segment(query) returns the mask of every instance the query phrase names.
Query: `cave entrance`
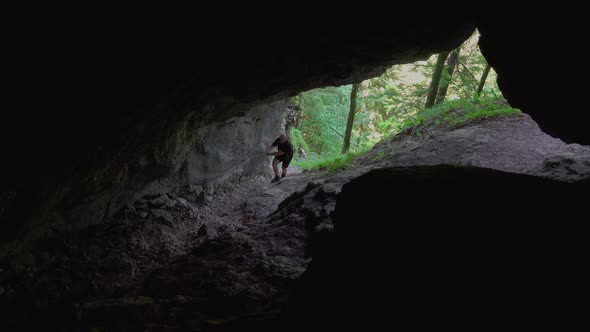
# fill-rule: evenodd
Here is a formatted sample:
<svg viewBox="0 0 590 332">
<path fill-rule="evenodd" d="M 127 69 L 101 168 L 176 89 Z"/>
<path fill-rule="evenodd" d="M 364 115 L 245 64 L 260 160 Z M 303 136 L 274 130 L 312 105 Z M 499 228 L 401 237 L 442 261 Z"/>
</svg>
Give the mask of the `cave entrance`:
<svg viewBox="0 0 590 332">
<path fill-rule="evenodd" d="M 295 153 L 294 164 L 304 169 L 324 168 L 335 169 L 346 166 L 355 155 L 362 154 L 371 149 L 376 143 L 403 133 L 420 137 L 426 129 L 438 126 L 455 127 L 483 117 L 494 117 L 519 114 L 519 110 L 512 108 L 503 96 L 496 81 L 497 75 L 487 62 L 478 45 L 480 35 L 477 29 L 473 35 L 455 50 L 432 55 L 428 59 L 407 64 L 396 65 L 389 68 L 380 76 L 350 85 L 322 88 L 303 92 L 291 99 L 287 114 L 286 129 L 294 143 Z"/>
</svg>

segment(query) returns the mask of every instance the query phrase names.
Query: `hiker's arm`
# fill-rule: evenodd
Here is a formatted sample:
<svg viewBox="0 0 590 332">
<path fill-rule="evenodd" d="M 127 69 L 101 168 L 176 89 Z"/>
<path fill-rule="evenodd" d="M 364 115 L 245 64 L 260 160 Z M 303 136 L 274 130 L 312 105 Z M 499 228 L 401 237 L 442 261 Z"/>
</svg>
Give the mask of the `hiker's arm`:
<svg viewBox="0 0 590 332">
<path fill-rule="evenodd" d="M 286 153 L 282 151 L 279 151 L 275 152 L 267 153 L 267 155 L 275 156 L 279 156 L 284 154 Z"/>
<path fill-rule="evenodd" d="M 276 144 L 275 146 L 276 141 L 275 141 L 267 148 L 267 152 L 266 155 L 273 156 L 279 156 L 284 154 L 285 152 L 279 150 L 276 152 L 270 152 L 273 148 L 277 146 Z"/>
</svg>

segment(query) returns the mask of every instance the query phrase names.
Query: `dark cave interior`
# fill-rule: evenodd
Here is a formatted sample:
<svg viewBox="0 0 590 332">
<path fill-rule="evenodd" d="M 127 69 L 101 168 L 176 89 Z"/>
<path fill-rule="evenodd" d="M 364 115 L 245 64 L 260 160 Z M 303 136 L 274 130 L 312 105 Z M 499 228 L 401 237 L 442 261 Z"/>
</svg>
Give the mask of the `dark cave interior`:
<svg viewBox="0 0 590 332">
<path fill-rule="evenodd" d="M 241 129 L 234 119 L 245 116 L 244 124 L 260 118 L 272 118 L 281 100 L 314 87 L 348 84 L 378 75 L 391 65 L 411 62 L 457 47 L 477 28 L 481 33 L 480 49 L 498 75 L 498 85 L 511 104 L 531 116 L 546 133 L 569 143 L 590 144 L 590 113 L 586 111 L 587 66 L 565 67 L 583 54 L 586 29 L 582 12 L 570 7 L 521 9 L 503 3 L 470 5 L 459 11 L 453 6 L 413 4 L 347 5 L 302 3 L 292 8 L 248 4 L 202 5 L 188 12 L 170 12 L 155 8 L 131 15 L 93 10 L 74 15 L 51 15 L 41 10 L 7 18 L 1 82 L 3 94 L 1 199 L 0 204 L 0 306 L 7 331 L 43 326 L 53 330 L 91 330 L 89 326 L 72 324 L 71 303 L 52 304 L 41 286 L 27 292 L 28 283 L 10 294 L 8 283 L 43 262 L 54 239 L 102 224 L 155 182 L 179 186 L 189 186 L 214 139 L 234 140 L 268 135 L 264 129 Z M 319 330 L 374 329 L 385 324 L 388 329 L 429 330 L 443 326 L 463 330 L 554 330 L 564 326 L 577 331 L 587 312 L 584 258 L 588 249 L 586 216 L 588 181 L 568 183 L 471 167 L 418 167 L 376 170 L 349 181 L 337 197 L 333 233 L 312 239 L 313 255 L 309 269 L 288 289 L 293 292 L 286 309 L 268 322 L 261 317 L 208 330 Z M 403 218 L 388 218 L 391 201 L 406 207 Z M 104 328 L 108 330 L 167 330 L 142 326 Z M 479 204 L 500 199 L 496 209 L 482 212 Z M 407 195 L 422 195 L 422 204 L 433 204 L 426 209 L 415 201 L 403 201 Z M 122 314 L 114 309 L 106 314 L 107 319 Z M 254 161 L 240 173 L 258 168 Z"/>
</svg>

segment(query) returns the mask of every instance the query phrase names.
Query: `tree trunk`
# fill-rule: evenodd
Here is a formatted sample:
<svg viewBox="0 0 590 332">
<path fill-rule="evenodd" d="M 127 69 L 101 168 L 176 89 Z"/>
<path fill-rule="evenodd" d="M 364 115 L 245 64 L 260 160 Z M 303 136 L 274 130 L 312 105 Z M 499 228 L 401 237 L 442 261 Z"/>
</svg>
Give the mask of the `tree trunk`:
<svg viewBox="0 0 590 332">
<path fill-rule="evenodd" d="M 295 121 L 294 128 L 301 130 L 301 120 L 303 116 L 303 110 L 304 109 L 300 108 L 295 119 Z"/>
<path fill-rule="evenodd" d="M 426 103 L 424 108 L 429 108 L 433 106 L 436 98 L 441 77 L 444 66 L 445 61 L 450 52 L 444 52 L 439 54 L 438 55 L 437 60 L 434 71 L 432 79 L 430 85 Z"/>
<path fill-rule="evenodd" d="M 350 102 L 350 109 L 348 117 L 347 123 L 342 150 L 342 155 L 348 152 L 350 147 L 350 143 L 355 114 L 356 114 L 357 107 L 356 103 L 357 99 L 357 95 L 360 84 L 353 84 L 351 93 Z"/>
<path fill-rule="evenodd" d="M 285 126 L 285 133 L 290 141 L 291 139 L 290 132 L 291 134 L 291 129 L 295 127 L 296 122 L 297 106 L 288 106 L 287 108 Z"/>
<path fill-rule="evenodd" d="M 489 73 L 491 68 L 490 64 L 487 64 L 485 68 L 479 83 L 476 94 L 479 96 L 481 92 L 482 92 L 487 79 Z"/>
<path fill-rule="evenodd" d="M 294 126 L 295 128 L 300 130 L 301 129 L 302 121 L 304 114 L 303 106 L 304 102 L 304 98 L 303 94 L 300 94 L 298 98 L 298 105 L 299 107 L 296 118 L 295 117 L 295 122 Z"/>
<path fill-rule="evenodd" d="M 460 47 L 451 52 L 448 58 L 447 64 L 442 78 L 436 99 L 435 104 L 440 104 L 445 100 L 449 85 L 451 84 L 454 71 L 458 61 L 460 49 Z"/>
<path fill-rule="evenodd" d="M 356 152 L 360 146 L 360 145 L 363 135 L 364 126 L 361 124 L 359 127 L 359 136 L 357 142 L 355 149 Z"/>
</svg>

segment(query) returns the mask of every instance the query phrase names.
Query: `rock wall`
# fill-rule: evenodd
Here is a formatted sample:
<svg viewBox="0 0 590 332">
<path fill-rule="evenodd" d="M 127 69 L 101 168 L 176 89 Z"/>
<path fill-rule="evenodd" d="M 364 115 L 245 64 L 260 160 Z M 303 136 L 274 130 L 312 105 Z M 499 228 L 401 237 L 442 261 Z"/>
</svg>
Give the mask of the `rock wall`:
<svg viewBox="0 0 590 332">
<path fill-rule="evenodd" d="M 441 164 L 469 166 L 494 169 L 507 172 L 528 174 L 566 182 L 573 182 L 590 178 L 590 147 L 577 144 L 567 144 L 542 132 L 537 123 L 527 113 L 501 117 L 479 119 L 455 127 L 435 124 L 428 122 L 398 135 L 393 139 L 378 143 L 374 148 L 361 158 L 360 164 L 371 165 L 379 163 L 381 167 L 403 167 L 421 165 L 437 165 Z M 420 135 L 412 134 L 416 131 L 420 131 Z"/>
<path fill-rule="evenodd" d="M 268 168 L 271 158 L 265 155 L 266 148 L 279 136 L 283 126 L 283 115 L 286 110 L 286 100 L 280 101 L 254 107 L 244 117 L 234 118 L 222 123 L 204 129 L 205 133 L 197 145 L 191 152 L 183 169 L 179 175 L 180 181 L 196 184 L 203 184 L 222 181 L 238 176 L 264 173 Z"/>
<path fill-rule="evenodd" d="M 588 34 L 584 11 L 574 5 L 540 6 L 533 8 L 520 9 L 514 4 L 506 5 L 496 4 L 485 8 L 478 21 L 478 29 L 481 33 L 480 46 L 483 54 L 498 74 L 498 85 L 512 106 L 519 108 L 533 117 L 543 131 L 568 143 L 590 144 L 590 138 L 586 124 L 590 122 L 590 114 L 578 110 L 586 108 L 584 96 L 587 92 L 587 79 L 590 75 L 590 67 L 582 65 L 578 65 L 574 55 L 583 35 Z M 560 64 L 572 64 L 572 70 L 563 70 Z"/>
<path fill-rule="evenodd" d="M 172 165 L 167 172 L 174 171 L 173 175 L 148 181 L 151 169 L 145 167 L 142 171 L 137 173 L 131 183 L 118 193 L 110 204 L 108 216 L 114 215 L 127 203 L 146 195 L 162 194 L 170 191 L 175 188 L 197 186 L 202 188 L 218 185 L 230 185 L 245 177 L 269 173 L 271 158 L 265 155 L 266 148 L 274 141 L 283 128 L 283 116 L 286 110 L 286 100 L 280 100 L 275 102 L 267 103 L 253 107 L 240 116 L 233 117 L 223 122 L 214 123 L 198 128 L 192 128 L 194 140 L 178 141 L 181 146 L 178 150 L 184 151 Z"/>
</svg>

